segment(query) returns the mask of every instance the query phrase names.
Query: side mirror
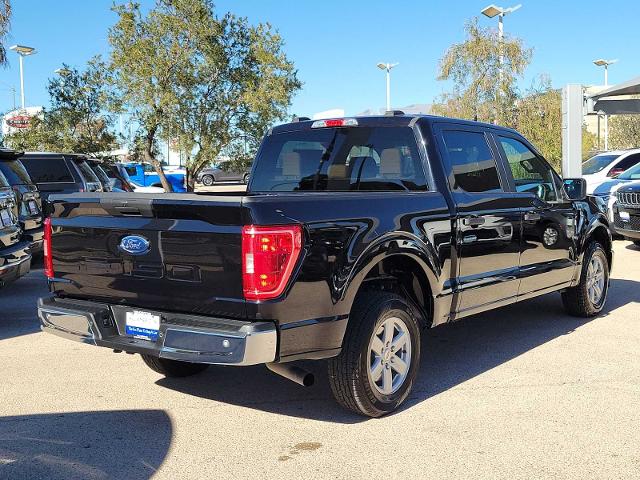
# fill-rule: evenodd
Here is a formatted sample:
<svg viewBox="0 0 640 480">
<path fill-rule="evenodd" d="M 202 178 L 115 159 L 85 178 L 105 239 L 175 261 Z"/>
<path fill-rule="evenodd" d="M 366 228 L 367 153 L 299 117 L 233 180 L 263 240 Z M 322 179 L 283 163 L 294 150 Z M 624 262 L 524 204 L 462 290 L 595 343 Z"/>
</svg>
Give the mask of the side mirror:
<svg viewBox="0 0 640 480">
<path fill-rule="evenodd" d="M 586 199 L 587 195 L 586 191 L 587 189 L 587 184 L 585 178 L 573 178 L 571 179 L 564 179 L 563 182 L 564 191 L 569 199 L 575 201 L 581 201 Z"/>
</svg>

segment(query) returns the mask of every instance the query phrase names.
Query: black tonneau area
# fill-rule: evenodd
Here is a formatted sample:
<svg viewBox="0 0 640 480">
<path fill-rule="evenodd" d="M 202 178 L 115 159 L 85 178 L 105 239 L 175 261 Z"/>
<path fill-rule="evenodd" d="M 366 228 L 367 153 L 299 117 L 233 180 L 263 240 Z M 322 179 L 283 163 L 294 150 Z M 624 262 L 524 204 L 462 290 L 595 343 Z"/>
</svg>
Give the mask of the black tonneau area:
<svg viewBox="0 0 640 480">
<path fill-rule="evenodd" d="M 157 194 L 125 193 L 78 193 L 49 197 L 53 228 L 52 251 L 55 275 L 54 289 L 59 295 L 133 306 L 235 318 L 245 318 L 241 270 L 242 195 Z M 148 248 L 143 252 L 127 251 L 126 236 Z"/>
</svg>

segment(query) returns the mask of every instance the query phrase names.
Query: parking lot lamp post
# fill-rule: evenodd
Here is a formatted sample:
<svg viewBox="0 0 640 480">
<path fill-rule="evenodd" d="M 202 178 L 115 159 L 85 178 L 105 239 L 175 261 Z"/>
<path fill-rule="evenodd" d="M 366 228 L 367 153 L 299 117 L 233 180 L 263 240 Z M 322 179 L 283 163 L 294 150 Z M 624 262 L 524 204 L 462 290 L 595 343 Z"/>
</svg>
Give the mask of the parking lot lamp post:
<svg viewBox="0 0 640 480">
<path fill-rule="evenodd" d="M 602 59 L 597 59 L 592 62 L 597 66 L 604 66 L 604 87 L 608 86 L 608 66 L 617 62 L 617 59 L 608 60 Z M 608 116 L 606 113 L 604 116 L 604 149 L 606 152 L 609 148 L 608 143 Z"/>
<path fill-rule="evenodd" d="M 21 108 L 24 109 L 25 107 L 24 82 L 23 61 L 23 57 L 35 54 L 36 52 L 35 48 L 21 45 L 14 45 L 9 48 L 19 54 L 20 77 L 21 93 Z"/>
<path fill-rule="evenodd" d="M 391 69 L 400 64 L 398 63 L 392 63 L 394 64 L 380 62 L 376 65 L 381 69 L 386 71 L 386 111 L 391 111 L 390 88 L 390 73 Z"/>
<path fill-rule="evenodd" d="M 503 18 L 508 14 L 512 13 L 521 8 L 521 4 L 508 8 L 500 7 L 492 4 L 481 10 L 482 14 L 489 18 L 493 18 L 498 16 L 498 20 L 499 64 L 499 92 L 501 92 L 502 84 L 504 59 L 503 44 L 504 31 L 503 24 Z"/>
</svg>

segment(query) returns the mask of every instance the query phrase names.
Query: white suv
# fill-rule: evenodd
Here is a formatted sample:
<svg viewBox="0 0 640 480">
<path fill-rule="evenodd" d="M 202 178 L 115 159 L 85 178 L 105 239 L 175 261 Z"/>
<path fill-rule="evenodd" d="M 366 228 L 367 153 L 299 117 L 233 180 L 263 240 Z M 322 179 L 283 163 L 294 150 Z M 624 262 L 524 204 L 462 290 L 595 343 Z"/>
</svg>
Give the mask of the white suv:
<svg viewBox="0 0 640 480">
<path fill-rule="evenodd" d="M 587 183 L 587 193 L 592 195 L 597 187 L 604 182 L 622 173 L 640 162 L 640 148 L 636 149 L 622 150 L 604 152 L 596 155 L 583 163 L 582 168 L 582 173 Z"/>
</svg>

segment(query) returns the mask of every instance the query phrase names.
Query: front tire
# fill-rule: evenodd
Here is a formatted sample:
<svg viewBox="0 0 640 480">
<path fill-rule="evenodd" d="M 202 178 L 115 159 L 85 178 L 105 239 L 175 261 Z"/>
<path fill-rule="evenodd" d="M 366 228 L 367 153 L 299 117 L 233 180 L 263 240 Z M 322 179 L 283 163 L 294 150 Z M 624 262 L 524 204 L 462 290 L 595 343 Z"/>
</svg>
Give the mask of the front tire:
<svg viewBox="0 0 640 480">
<path fill-rule="evenodd" d="M 154 371 L 168 377 L 185 377 L 194 375 L 202 372 L 208 368 L 208 364 L 195 363 L 185 362 L 161 358 L 143 354 L 141 354 L 142 359 L 146 365 Z"/>
<path fill-rule="evenodd" d="M 581 317 L 590 317 L 599 314 L 602 310 L 606 301 L 609 284 L 609 263 L 605 252 L 601 245 L 597 242 L 591 242 L 585 253 L 581 271 L 580 282 L 577 286 L 568 289 L 562 293 L 562 299 L 565 310 L 571 315 Z"/>
<path fill-rule="evenodd" d="M 344 407 L 364 416 L 379 417 L 394 411 L 406 399 L 410 392 L 417 374 L 420 362 L 420 345 L 421 327 L 412 307 L 405 298 L 394 293 L 378 291 L 368 291 L 358 295 L 349 319 L 349 326 L 345 335 L 341 354 L 329 360 L 328 367 L 330 385 L 335 398 Z"/>
<path fill-rule="evenodd" d="M 203 185 L 208 186 L 212 186 L 214 183 L 215 182 L 215 178 L 211 175 L 205 175 L 202 177 L 202 181 Z"/>
</svg>

